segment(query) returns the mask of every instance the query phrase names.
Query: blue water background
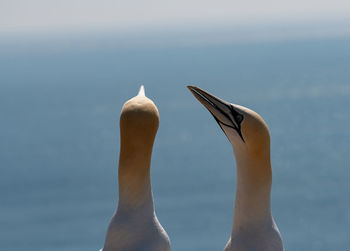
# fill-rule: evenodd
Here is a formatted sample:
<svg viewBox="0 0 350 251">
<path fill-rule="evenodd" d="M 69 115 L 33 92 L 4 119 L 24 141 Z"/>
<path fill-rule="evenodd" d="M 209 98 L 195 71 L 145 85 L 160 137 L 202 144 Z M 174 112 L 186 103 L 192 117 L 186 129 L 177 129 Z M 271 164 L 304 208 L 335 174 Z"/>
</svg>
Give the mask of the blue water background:
<svg viewBox="0 0 350 251">
<path fill-rule="evenodd" d="M 159 107 L 160 125 L 154 148 L 151 173 L 156 210 L 160 221 L 169 234 L 174 251 L 222 250 L 231 232 L 235 186 L 235 164 L 231 147 L 220 129 L 210 115 L 194 98 L 184 86 L 190 84 L 197 85 L 228 101 L 246 106 L 260 113 L 270 127 L 272 142 L 273 185 L 272 192 L 272 211 L 283 237 L 286 250 L 295 251 L 307 250 L 312 251 L 348 250 L 350 243 L 349 225 L 350 221 L 350 39 L 323 39 L 265 42 L 240 42 L 212 45 L 131 46 L 96 43 L 89 46 L 63 38 L 61 42 L 50 44 L 43 42 L 9 42 L 0 44 L 0 236 L 1 250 L 12 251 L 24 250 L 47 251 L 95 251 L 102 247 L 108 222 L 116 207 L 117 199 L 117 169 L 119 149 L 119 115 L 123 102 L 136 95 L 140 84 L 145 85 L 146 93 Z"/>
</svg>

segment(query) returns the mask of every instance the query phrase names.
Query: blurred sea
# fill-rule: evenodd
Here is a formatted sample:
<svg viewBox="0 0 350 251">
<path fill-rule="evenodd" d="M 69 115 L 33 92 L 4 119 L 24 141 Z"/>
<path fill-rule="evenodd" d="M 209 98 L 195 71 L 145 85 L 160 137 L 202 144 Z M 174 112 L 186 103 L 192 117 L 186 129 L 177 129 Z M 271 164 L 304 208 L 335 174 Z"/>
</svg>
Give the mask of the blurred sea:
<svg viewBox="0 0 350 251">
<path fill-rule="evenodd" d="M 246 106 L 260 113 L 270 127 L 272 142 L 273 183 L 272 196 L 272 209 L 288 251 L 316 251 L 349 250 L 350 199 L 348 194 L 350 190 L 350 39 L 320 39 L 276 41 L 178 46 L 126 46 L 95 44 L 86 46 L 81 42 L 35 43 L 17 42 L 0 43 L 0 236 L 1 250 L 12 251 L 24 250 L 47 251 L 96 251 L 102 247 L 108 223 L 117 205 L 117 169 L 119 149 L 119 113 L 123 103 L 137 94 L 140 84 L 145 85 L 146 93 L 158 106 L 160 114 L 160 126 L 154 147 L 151 171 L 156 210 L 160 221 L 170 236 L 174 251 L 223 250 L 231 232 L 235 186 L 235 164 L 231 147 L 213 118 L 194 98 L 185 87 L 189 84 L 197 85 L 228 101 Z"/>
</svg>

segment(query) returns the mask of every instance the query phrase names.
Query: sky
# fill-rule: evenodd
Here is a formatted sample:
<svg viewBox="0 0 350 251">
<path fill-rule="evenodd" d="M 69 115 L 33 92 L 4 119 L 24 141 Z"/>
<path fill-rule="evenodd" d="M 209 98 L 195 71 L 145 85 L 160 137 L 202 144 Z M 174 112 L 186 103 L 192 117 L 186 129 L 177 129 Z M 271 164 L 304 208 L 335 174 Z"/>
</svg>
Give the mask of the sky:
<svg viewBox="0 0 350 251">
<path fill-rule="evenodd" d="M 334 23 L 335 28 L 342 26 L 343 30 L 350 22 L 350 0 L 295 0 L 291 1 L 279 0 L 241 0 L 237 1 L 231 0 L 147 0 L 130 0 L 126 1 L 112 0 L 0 0 L 0 32 L 20 33 L 24 32 L 80 30 L 92 30 L 113 29 L 118 30 L 166 28 L 193 26 L 204 27 L 210 25 L 218 26 L 223 25 L 230 26 L 290 23 Z"/>
</svg>

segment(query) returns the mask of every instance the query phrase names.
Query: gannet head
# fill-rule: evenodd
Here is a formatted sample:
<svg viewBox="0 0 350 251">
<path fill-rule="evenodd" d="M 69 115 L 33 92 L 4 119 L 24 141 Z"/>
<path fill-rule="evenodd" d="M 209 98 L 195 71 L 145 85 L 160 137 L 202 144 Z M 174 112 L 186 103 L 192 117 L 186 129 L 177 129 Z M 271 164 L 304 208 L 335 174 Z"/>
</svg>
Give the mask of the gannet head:
<svg viewBox="0 0 350 251">
<path fill-rule="evenodd" d="M 123 105 L 120 117 L 120 127 L 121 141 L 128 147 L 142 147 L 153 146 L 153 142 L 158 128 L 159 122 L 159 115 L 158 110 L 153 101 L 146 97 L 145 94 L 144 88 L 142 85 L 138 94 L 138 95 L 129 100 Z"/>
<path fill-rule="evenodd" d="M 245 107 L 238 105 L 229 103 L 197 87 L 192 86 L 188 86 L 188 88 L 192 93 L 208 110 L 212 115 L 226 135 L 235 150 L 239 151 L 249 152 L 249 154 L 254 154 L 257 158 L 261 155 L 266 155 L 266 150 L 269 151 L 270 145 L 270 137 L 268 127 L 262 118 L 255 112 Z"/>
</svg>

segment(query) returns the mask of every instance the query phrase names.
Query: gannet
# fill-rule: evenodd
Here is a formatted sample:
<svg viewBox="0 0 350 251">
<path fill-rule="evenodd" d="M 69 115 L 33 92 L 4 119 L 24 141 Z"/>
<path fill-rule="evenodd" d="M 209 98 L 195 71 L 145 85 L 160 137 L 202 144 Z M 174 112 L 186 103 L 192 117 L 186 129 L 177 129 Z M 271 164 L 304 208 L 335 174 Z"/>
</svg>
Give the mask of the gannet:
<svg viewBox="0 0 350 251">
<path fill-rule="evenodd" d="M 282 238 L 270 210 L 270 194 L 272 182 L 272 174 L 270 158 L 270 136 L 268 126 L 260 116 L 255 112 L 245 107 L 226 102 L 199 88 L 192 86 L 187 87 L 192 93 L 208 110 L 213 116 L 229 140 L 233 148 L 236 161 L 237 171 L 237 180 L 232 231 L 230 238 L 223 251 L 283 251 Z"/>
<path fill-rule="evenodd" d="M 152 150 L 159 123 L 159 115 L 158 110 L 154 103 L 148 98 L 145 95 L 144 87 L 142 85 L 137 96 L 127 101 L 123 106 L 120 117 L 120 149 L 118 174 L 119 196 L 118 207 L 109 224 L 103 249 L 99 251 L 170 251 L 170 241 L 166 232 L 159 222 L 155 213 L 150 177 L 150 169 Z"/>
</svg>

